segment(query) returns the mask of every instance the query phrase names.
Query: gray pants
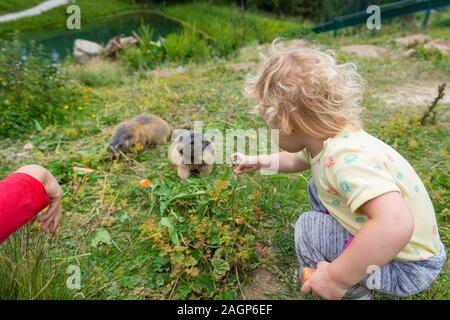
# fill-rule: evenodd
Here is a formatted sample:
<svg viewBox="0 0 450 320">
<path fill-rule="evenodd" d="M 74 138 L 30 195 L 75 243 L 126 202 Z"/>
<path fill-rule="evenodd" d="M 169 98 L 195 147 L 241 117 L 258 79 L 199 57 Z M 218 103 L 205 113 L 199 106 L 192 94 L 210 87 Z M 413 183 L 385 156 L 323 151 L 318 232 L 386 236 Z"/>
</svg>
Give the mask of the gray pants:
<svg viewBox="0 0 450 320">
<path fill-rule="evenodd" d="M 301 214 L 296 223 L 295 230 L 295 243 L 297 255 L 300 263 L 301 269 L 304 267 L 316 268 L 316 264 L 322 261 L 331 262 L 337 258 L 344 249 L 345 245 L 352 237 L 327 211 L 320 201 L 318 197 L 316 188 L 312 179 L 308 186 L 308 191 L 312 210 Z M 401 262 L 393 260 L 380 268 L 369 276 L 362 280 L 360 284 L 349 290 L 348 295 L 352 290 L 356 291 L 362 287 L 369 288 L 382 293 L 400 296 L 409 296 L 417 293 L 425 289 L 433 282 L 440 272 L 446 260 L 446 253 L 442 242 L 440 256 L 435 256 L 423 261 L 409 262 Z"/>
</svg>

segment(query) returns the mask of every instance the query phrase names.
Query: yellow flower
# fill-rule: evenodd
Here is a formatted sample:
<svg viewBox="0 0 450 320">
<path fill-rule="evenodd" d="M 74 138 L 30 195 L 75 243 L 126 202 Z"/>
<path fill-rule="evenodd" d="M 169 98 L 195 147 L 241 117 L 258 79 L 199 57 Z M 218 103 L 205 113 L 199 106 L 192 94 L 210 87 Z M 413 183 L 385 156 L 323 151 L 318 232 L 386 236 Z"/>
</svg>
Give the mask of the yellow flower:
<svg viewBox="0 0 450 320">
<path fill-rule="evenodd" d="M 238 215 L 234 218 L 234 222 L 238 225 L 240 225 L 244 223 L 245 221 L 245 217 L 241 216 L 242 215 Z"/>
</svg>

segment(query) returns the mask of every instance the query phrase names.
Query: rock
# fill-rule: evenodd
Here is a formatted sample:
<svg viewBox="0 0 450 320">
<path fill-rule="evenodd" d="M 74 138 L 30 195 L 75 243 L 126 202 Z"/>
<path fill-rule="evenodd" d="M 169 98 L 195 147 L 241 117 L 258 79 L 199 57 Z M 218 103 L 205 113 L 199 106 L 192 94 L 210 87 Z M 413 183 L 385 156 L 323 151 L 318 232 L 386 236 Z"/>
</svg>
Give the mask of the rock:
<svg viewBox="0 0 450 320">
<path fill-rule="evenodd" d="M 88 62 L 94 57 L 101 55 L 103 49 L 101 45 L 97 43 L 91 41 L 80 39 L 76 39 L 74 43 L 74 50 L 73 55 L 76 62 L 79 63 L 84 64 Z"/>
<path fill-rule="evenodd" d="M 398 38 L 395 40 L 397 44 L 406 48 L 412 48 L 417 46 L 418 45 L 422 45 L 432 40 L 432 38 L 427 35 L 421 34 L 413 34 L 415 35 L 405 36 L 407 37 Z"/>
<path fill-rule="evenodd" d="M 443 40 L 438 39 L 428 42 L 424 47 L 424 48 L 429 49 L 436 49 L 442 54 L 449 54 L 450 50 L 450 40 Z"/>
<path fill-rule="evenodd" d="M 138 39 L 133 36 L 128 37 L 120 36 L 116 36 L 111 39 L 108 43 L 104 51 L 104 56 L 107 57 L 115 57 L 117 53 L 118 52 L 122 52 L 125 50 L 138 42 Z"/>
<path fill-rule="evenodd" d="M 388 53 L 386 49 L 372 45 L 349 45 L 341 48 L 341 52 L 348 54 L 352 54 L 363 57 L 379 59 L 384 58 L 388 56 Z"/>
<path fill-rule="evenodd" d="M 150 78 L 164 78 L 177 74 L 185 73 L 185 68 L 180 66 L 181 67 L 175 68 L 161 69 L 153 70 L 147 73 L 147 76 Z"/>
</svg>

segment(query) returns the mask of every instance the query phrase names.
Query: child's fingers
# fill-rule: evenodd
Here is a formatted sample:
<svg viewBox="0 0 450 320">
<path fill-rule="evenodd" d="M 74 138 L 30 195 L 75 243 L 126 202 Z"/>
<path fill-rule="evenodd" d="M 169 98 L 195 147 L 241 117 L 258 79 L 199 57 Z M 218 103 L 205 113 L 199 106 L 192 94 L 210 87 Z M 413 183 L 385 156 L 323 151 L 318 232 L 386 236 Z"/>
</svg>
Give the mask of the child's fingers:
<svg viewBox="0 0 450 320">
<path fill-rule="evenodd" d="M 54 215 L 56 211 L 59 206 L 59 201 L 54 201 L 52 202 L 51 202 L 45 214 L 43 214 L 38 217 L 38 221 L 41 222 L 47 221 L 48 220 Z"/>
<path fill-rule="evenodd" d="M 310 281 L 306 281 L 302 286 L 301 289 L 301 293 L 308 294 L 306 293 L 311 293 L 312 289 L 310 283 Z"/>
<path fill-rule="evenodd" d="M 242 154 L 240 153 L 234 153 L 230 155 L 230 158 L 234 160 L 238 158 L 242 158 Z"/>
<path fill-rule="evenodd" d="M 49 229 L 50 224 L 53 222 L 53 219 L 49 219 L 45 220 L 45 221 L 41 223 L 40 227 L 41 231 L 48 231 Z"/>
<path fill-rule="evenodd" d="M 50 227 L 50 232 L 55 233 L 57 229 L 62 216 L 62 210 L 59 206 L 57 214 L 54 216 L 53 221 Z"/>
</svg>

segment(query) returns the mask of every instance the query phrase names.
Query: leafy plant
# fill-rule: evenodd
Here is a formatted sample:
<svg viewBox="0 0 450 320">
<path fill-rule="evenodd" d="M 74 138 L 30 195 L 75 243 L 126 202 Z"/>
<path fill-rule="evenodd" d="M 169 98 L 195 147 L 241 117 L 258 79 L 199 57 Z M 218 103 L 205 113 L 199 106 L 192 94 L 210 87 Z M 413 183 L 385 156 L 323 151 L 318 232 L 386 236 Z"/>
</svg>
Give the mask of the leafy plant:
<svg viewBox="0 0 450 320">
<path fill-rule="evenodd" d="M 46 125 L 63 122 L 69 112 L 81 107 L 82 103 L 79 98 L 76 86 L 64 79 L 56 66 L 51 63 L 43 48 L 32 44 L 27 46 L 16 38 L 12 41 L 0 40 L 0 108 L 1 112 L 0 131 L 0 137 L 12 137 L 28 132 L 41 131 Z"/>
<path fill-rule="evenodd" d="M 208 44 L 207 44 L 206 40 L 202 39 L 199 34 L 195 30 L 195 28 L 191 29 L 185 29 L 180 33 L 175 33 L 168 35 L 165 41 L 164 45 L 166 49 L 168 60 L 174 61 L 185 62 L 189 60 L 198 60 L 205 57 L 209 54 Z"/>
<path fill-rule="evenodd" d="M 164 61 L 166 56 L 166 51 L 163 38 L 157 41 L 153 41 L 154 35 L 153 30 L 149 26 L 141 25 L 138 31 L 137 36 L 139 40 L 138 44 L 126 50 L 121 58 L 129 69 L 133 71 L 151 69 Z"/>
</svg>

